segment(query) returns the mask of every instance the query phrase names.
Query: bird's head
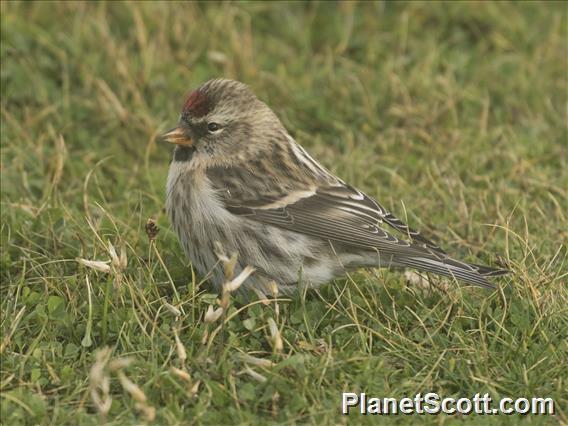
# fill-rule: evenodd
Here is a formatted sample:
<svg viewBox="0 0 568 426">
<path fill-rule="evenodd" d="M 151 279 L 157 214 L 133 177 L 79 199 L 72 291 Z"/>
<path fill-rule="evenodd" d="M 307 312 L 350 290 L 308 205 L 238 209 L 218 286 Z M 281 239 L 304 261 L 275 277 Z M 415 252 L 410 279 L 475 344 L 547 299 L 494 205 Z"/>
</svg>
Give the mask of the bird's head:
<svg viewBox="0 0 568 426">
<path fill-rule="evenodd" d="M 177 126 L 162 136 L 166 141 L 177 145 L 174 158 L 187 159 L 195 159 L 205 167 L 216 165 L 229 165 L 249 158 L 268 146 L 274 138 L 284 130 L 279 120 L 266 104 L 260 101 L 245 84 L 233 80 L 223 79 L 216 79 L 208 81 L 187 96 Z"/>
</svg>

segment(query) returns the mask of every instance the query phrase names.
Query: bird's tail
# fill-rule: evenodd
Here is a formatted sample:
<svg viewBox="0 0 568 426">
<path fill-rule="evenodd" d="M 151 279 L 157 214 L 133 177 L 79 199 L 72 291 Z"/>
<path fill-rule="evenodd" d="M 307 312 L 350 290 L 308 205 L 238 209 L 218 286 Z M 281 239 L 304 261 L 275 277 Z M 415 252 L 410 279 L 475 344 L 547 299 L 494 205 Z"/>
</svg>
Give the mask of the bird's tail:
<svg viewBox="0 0 568 426">
<path fill-rule="evenodd" d="M 486 278 L 500 276 L 510 272 L 509 270 L 492 268 L 487 266 L 467 263 L 458 261 L 450 258 L 438 259 L 424 256 L 394 258 L 394 262 L 402 266 L 411 267 L 421 271 L 428 272 L 454 278 L 473 285 L 491 289 L 496 287 Z"/>
</svg>

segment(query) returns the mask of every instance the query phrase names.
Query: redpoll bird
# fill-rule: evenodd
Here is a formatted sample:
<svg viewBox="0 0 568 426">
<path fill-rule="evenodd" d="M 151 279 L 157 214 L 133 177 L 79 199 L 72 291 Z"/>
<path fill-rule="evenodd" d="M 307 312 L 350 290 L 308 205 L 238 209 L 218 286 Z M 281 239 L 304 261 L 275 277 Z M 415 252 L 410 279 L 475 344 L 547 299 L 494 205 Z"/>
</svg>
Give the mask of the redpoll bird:
<svg viewBox="0 0 568 426">
<path fill-rule="evenodd" d="M 191 93 L 184 103 L 178 126 L 164 135 L 165 140 L 176 145 L 167 181 L 167 212 L 186 254 L 199 273 L 208 277 L 219 289 L 224 281 L 223 269 L 216 254 L 217 241 L 227 253 L 238 253 L 238 270 L 251 265 L 256 270 L 245 283 L 246 287 L 271 295 L 274 280 L 282 293 L 294 292 L 300 282 L 312 288 L 344 275 L 347 271 L 362 267 L 410 267 L 418 270 L 451 277 L 482 287 L 492 287 L 486 277 L 502 275 L 508 271 L 453 260 L 439 247 L 403 223 L 373 199 L 329 172 L 296 143 L 270 108 L 256 97 L 246 85 L 233 80 L 215 79 L 207 82 Z"/>
</svg>

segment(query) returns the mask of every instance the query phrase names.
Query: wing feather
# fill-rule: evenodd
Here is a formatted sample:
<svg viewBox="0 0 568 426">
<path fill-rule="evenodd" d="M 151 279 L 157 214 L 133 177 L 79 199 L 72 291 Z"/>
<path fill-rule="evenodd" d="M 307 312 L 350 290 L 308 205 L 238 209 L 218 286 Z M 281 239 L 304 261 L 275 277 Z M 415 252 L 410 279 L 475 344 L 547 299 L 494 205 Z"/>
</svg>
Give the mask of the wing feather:
<svg viewBox="0 0 568 426">
<path fill-rule="evenodd" d="M 386 254 L 421 254 L 432 254 L 436 251 L 413 244 L 388 232 L 380 227 L 383 222 L 389 224 L 393 229 L 401 231 L 402 221 L 395 222 L 395 217 L 391 215 L 374 200 L 357 190 L 345 185 L 321 186 L 307 196 L 283 207 L 266 209 L 266 205 L 275 203 L 274 198 L 242 202 L 233 197 L 224 200 L 226 207 L 231 213 L 251 218 L 260 222 L 277 226 L 300 233 L 305 234 L 343 244 L 368 249 L 377 249 Z"/>
</svg>

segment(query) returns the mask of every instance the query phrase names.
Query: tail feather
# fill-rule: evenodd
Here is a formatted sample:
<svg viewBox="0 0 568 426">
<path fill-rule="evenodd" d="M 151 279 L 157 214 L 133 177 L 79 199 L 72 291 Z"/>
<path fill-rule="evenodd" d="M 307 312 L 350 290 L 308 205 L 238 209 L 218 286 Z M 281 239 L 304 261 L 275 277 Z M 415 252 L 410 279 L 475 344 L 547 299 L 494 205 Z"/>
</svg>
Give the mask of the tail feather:
<svg viewBox="0 0 568 426">
<path fill-rule="evenodd" d="M 481 287 L 493 289 L 495 286 L 485 278 L 503 275 L 510 271 L 497 269 L 481 265 L 470 264 L 449 258 L 442 259 L 438 259 L 427 257 L 407 257 L 395 259 L 396 263 L 402 266 L 412 267 L 425 272 L 430 272 L 441 275 L 460 280 L 470 284 L 476 285 Z"/>
<path fill-rule="evenodd" d="M 510 270 L 504 269 L 495 268 L 483 265 L 475 264 L 470 263 L 469 265 L 476 269 L 479 273 L 481 275 L 485 277 L 496 277 L 504 275 L 510 273 Z"/>
</svg>

